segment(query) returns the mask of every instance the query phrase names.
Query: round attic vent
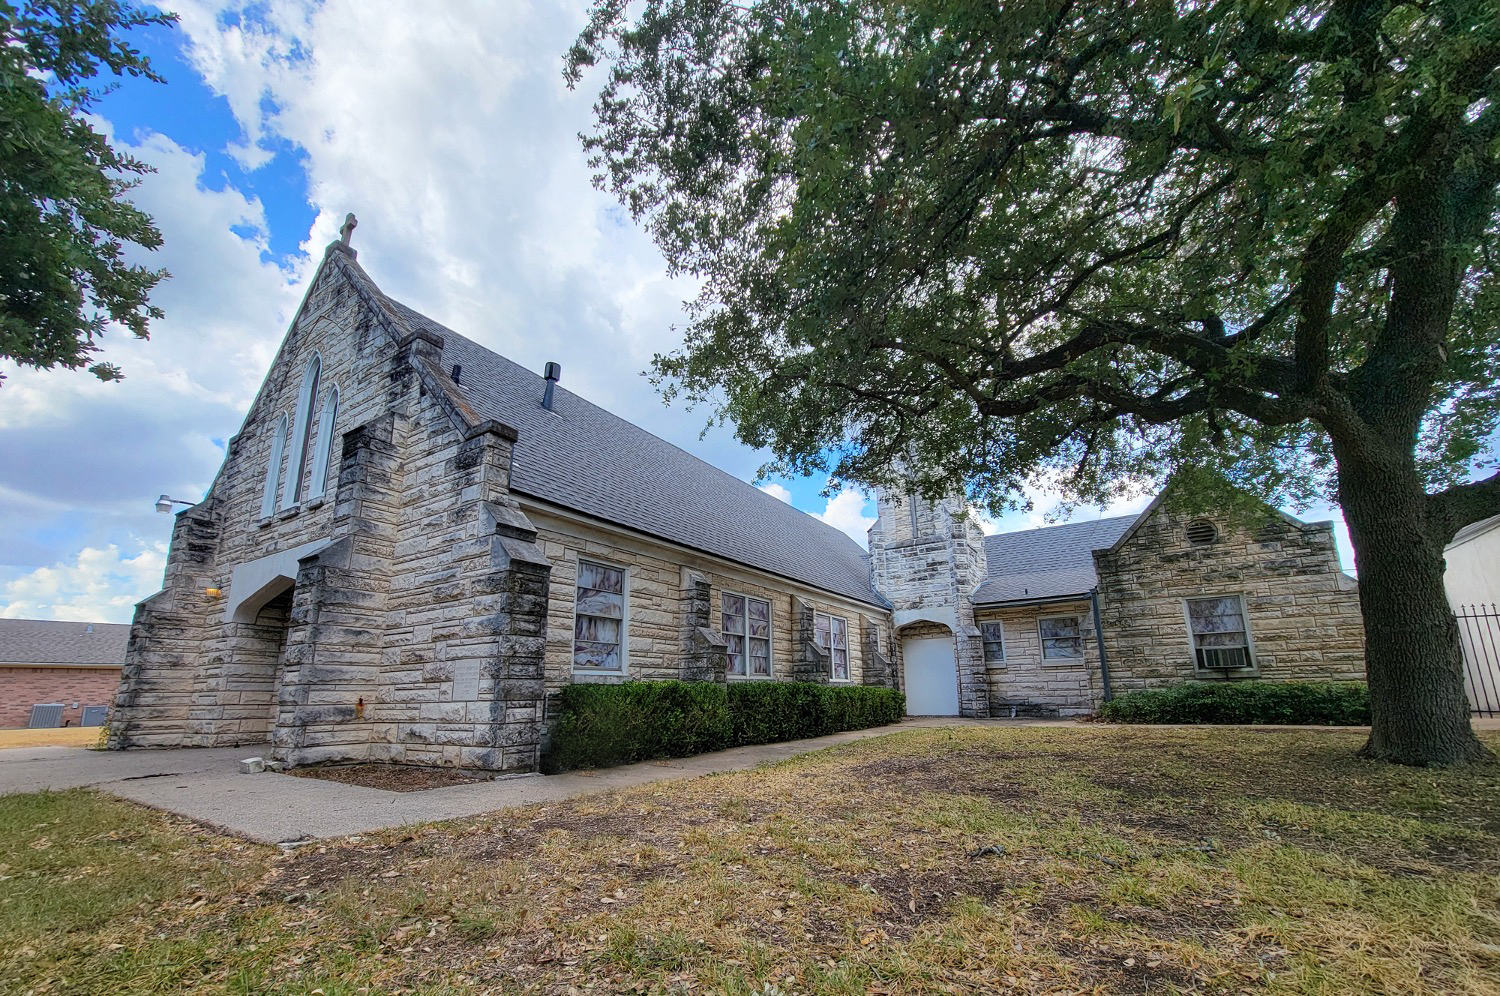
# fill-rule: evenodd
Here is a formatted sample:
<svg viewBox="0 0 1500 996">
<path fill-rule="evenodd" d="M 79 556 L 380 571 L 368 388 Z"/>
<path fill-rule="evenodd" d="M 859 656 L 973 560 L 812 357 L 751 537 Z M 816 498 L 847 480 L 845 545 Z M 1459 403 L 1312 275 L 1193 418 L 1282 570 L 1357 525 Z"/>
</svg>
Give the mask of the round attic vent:
<svg viewBox="0 0 1500 996">
<path fill-rule="evenodd" d="M 1213 543 L 1218 537 L 1218 531 L 1213 523 L 1205 519 L 1195 519 L 1188 524 L 1185 531 L 1187 537 L 1192 544 L 1201 546 Z"/>
</svg>

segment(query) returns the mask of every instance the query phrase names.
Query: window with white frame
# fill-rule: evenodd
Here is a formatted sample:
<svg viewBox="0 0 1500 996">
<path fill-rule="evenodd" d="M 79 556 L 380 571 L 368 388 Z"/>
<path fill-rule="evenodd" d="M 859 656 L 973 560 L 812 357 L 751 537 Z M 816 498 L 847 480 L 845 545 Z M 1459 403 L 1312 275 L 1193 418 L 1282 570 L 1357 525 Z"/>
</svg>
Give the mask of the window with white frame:
<svg viewBox="0 0 1500 996">
<path fill-rule="evenodd" d="M 290 458 L 286 482 L 281 503 L 283 509 L 294 507 L 302 500 L 304 472 L 307 466 L 310 454 L 312 411 L 313 405 L 318 395 L 321 370 L 321 358 L 316 354 L 309 359 L 305 369 L 292 431 Z"/>
<path fill-rule="evenodd" d="M 580 560 L 576 586 L 574 668 L 587 670 L 622 671 L 624 662 L 625 618 L 625 571 L 617 567 Z"/>
<path fill-rule="evenodd" d="M 1191 598 L 1185 600 L 1187 618 L 1197 667 L 1203 669 L 1226 670 L 1252 667 L 1252 661 L 1248 637 L 1248 628 L 1242 598 L 1237 595 Z"/>
<path fill-rule="evenodd" d="M 311 475 L 306 496 L 310 500 L 318 498 L 324 494 L 328 474 L 334 428 L 337 417 L 339 402 L 339 392 L 337 386 L 330 388 L 325 397 L 318 421 L 317 441 L 311 466 Z"/>
<path fill-rule="evenodd" d="M 814 613 L 815 633 L 815 644 L 829 656 L 831 677 L 835 681 L 846 681 L 850 679 L 850 672 L 848 646 L 848 624 L 845 618 L 822 613 Z"/>
<path fill-rule="evenodd" d="M 262 503 L 260 513 L 262 518 L 269 517 L 275 513 L 277 496 L 288 431 L 288 420 L 286 415 L 282 414 L 276 425 L 275 433 L 272 439 Z"/>
<path fill-rule="evenodd" d="M 1037 619 L 1043 660 L 1074 660 L 1083 658 L 1083 641 L 1081 616 L 1075 614 L 1041 617 Z"/>
<path fill-rule="evenodd" d="M 732 675 L 759 677 L 772 677 L 771 652 L 771 609 L 769 601 L 732 593 L 726 592 L 721 595 L 721 631 L 727 642 L 727 672 Z"/>
<path fill-rule="evenodd" d="M 1004 664 L 1005 659 L 1003 629 L 1000 621 L 980 622 L 980 627 L 983 646 L 983 655 L 985 663 L 999 665 Z"/>
</svg>

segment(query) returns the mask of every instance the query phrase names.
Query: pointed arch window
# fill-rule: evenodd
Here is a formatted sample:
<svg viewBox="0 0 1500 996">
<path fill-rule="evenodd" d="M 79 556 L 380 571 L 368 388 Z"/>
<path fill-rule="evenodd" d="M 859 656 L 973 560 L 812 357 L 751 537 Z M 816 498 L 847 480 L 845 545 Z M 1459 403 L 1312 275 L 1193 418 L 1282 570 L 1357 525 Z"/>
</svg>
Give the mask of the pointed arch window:
<svg viewBox="0 0 1500 996">
<path fill-rule="evenodd" d="M 262 518 L 267 518 L 275 512 L 277 495 L 288 432 L 288 417 L 283 413 L 277 423 L 271 444 L 264 491 L 260 514 Z"/>
<path fill-rule="evenodd" d="M 333 431 L 336 423 L 339 401 L 339 393 L 336 385 L 328 389 L 318 420 L 318 428 L 317 441 L 311 466 L 311 477 L 308 488 L 307 496 L 310 501 L 324 495 L 329 469 Z"/>
<path fill-rule="evenodd" d="M 305 368 L 291 439 L 291 455 L 286 482 L 280 506 L 284 509 L 295 507 L 302 499 L 304 471 L 307 467 L 311 440 L 312 406 L 318 394 L 321 366 L 320 355 L 314 354 Z"/>
</svg>

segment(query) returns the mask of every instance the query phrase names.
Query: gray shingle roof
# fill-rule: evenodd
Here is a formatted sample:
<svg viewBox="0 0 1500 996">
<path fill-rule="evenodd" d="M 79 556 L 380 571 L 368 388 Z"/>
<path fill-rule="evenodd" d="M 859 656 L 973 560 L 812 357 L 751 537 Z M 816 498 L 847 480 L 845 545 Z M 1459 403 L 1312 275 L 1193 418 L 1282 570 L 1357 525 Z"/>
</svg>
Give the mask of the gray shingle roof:
<svg viewBox="0 0 1500 996">
<path fill-rule="evenodd" d="M 1087 593 L 1097 585 L 1091 551 L 1111 547 L 1139 516 L 1129 515 L 991 535 L 984 538 L 988 572 L 987 580 L 974 591 L 973 599 L 977 605 L 1053 598 Z"/>
<path fill-rule="evenodd" d="M 405 306 L 392 302 L 413 330 L 441 335 L 443 370 L 461 365 L 460 388 L 466 401 L 485 419 L 494 419 L 517 430 L 511 478 L 513 490 L 594 517 L 860 601 L 882 606 L 887 603 L 872 588 L 866 552 L 847 535 L 558 386 L 552 413 L 540 407 L 545 378 L 473 342 Z"/>
<path fill-rule="evenodd" d="M 0 664 L 94 666 L 123 666 L 130 627 L 126 624 L 70 622 L 22 619 L 0 619 Z"/>
</svg>

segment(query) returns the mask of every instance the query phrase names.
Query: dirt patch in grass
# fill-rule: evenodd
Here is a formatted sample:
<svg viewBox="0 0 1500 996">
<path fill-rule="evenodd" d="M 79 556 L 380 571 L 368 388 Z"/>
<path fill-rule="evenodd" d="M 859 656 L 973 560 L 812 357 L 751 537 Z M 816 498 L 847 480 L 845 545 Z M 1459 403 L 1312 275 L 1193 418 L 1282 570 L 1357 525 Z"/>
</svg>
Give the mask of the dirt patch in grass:
<svg viewBox="0 0 1500 996">
<path fill-rule="evenodd" d="M 1263 992 L 1491 994 L 1499 990 L 1500 891 L 1490 857 L 1500 855 L 1500 768 L 1421 772 L 1354 761 L 1358 734 L 1000 728 L 925 729 L 869 740 L 748 772 L 683 781 L 277 852 L 242 844 L 83 793 L 0 806 L 0 991 L 56 991 L 58 979 L 83 992 L 397 992 L 834 994 Z M 88 916 L 73 907 L 80 893 L 103 904 Z"/>
<path fill-rule="evenodd" d="M 457 769 L 374 763 L 319 765 L 292 769 L 284 773 L 292 776 L 330 781 L 389 791 L 406 793 L 467 784 L 488 780 L 491 776 L 482 772 L 468 772 Z"/>
</svg>

